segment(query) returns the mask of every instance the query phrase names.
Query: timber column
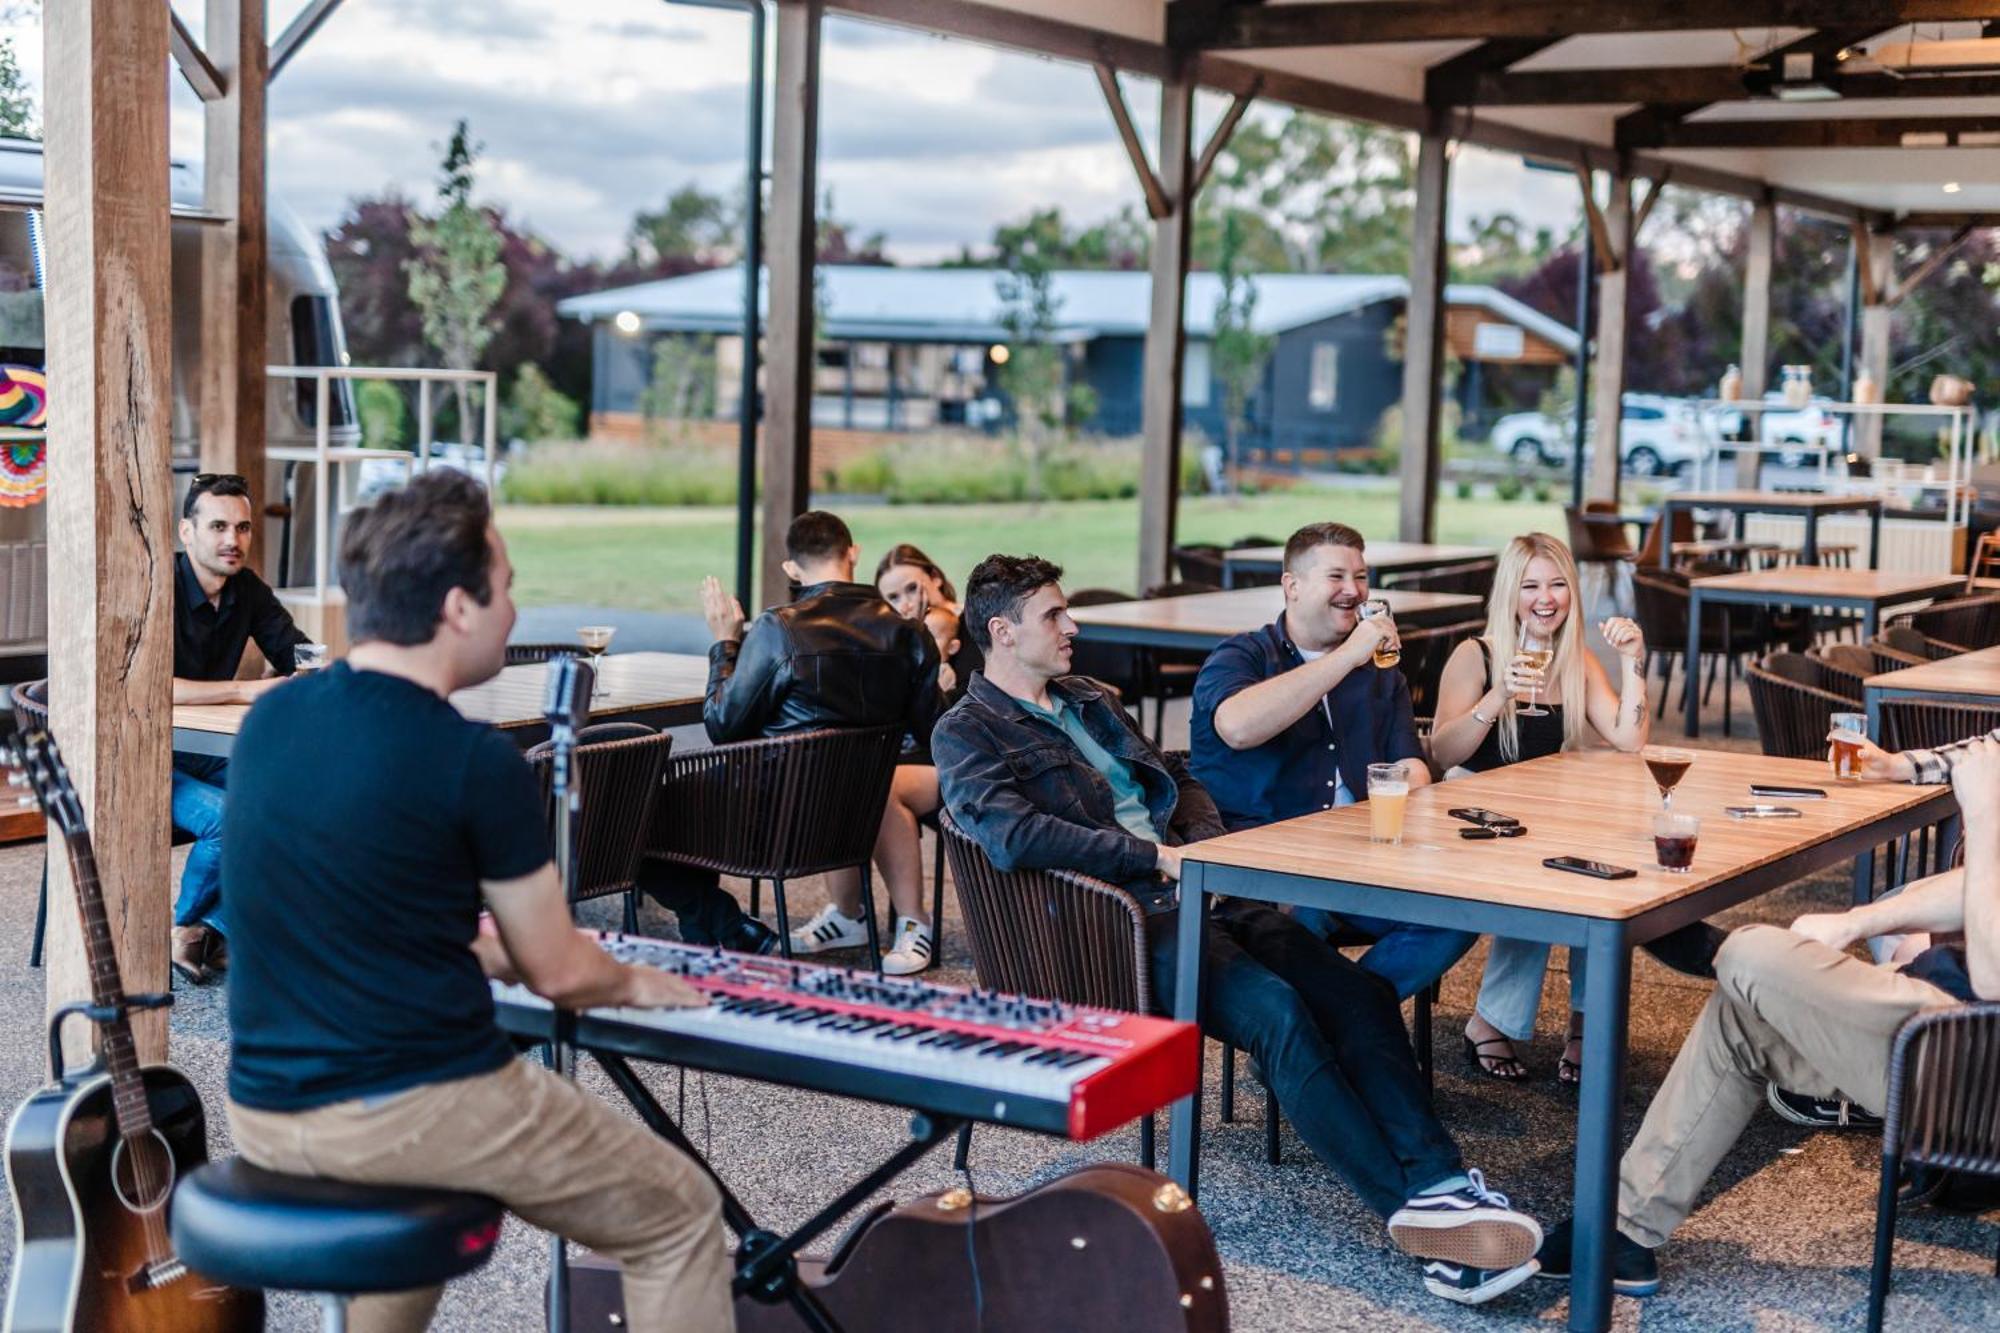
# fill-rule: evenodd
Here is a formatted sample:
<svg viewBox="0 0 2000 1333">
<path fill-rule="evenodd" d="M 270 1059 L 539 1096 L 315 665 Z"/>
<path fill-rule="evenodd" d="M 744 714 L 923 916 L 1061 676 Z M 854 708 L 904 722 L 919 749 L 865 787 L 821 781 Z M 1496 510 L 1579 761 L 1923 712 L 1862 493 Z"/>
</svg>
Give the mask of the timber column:
<svg viewBox="0 0 2000 1333">
<path fill-rule="evenodd" d="M 174 524 L 170 475 L 170 232 L 168 166 L 168 6 L 155 0 L 63 0 L 44 9 L 47 234 L 46 301 L 51 396 L 49 517 L 51 721 L 91 821 L 105 902 L 127 993 L 169 989 L 169 802 Z M 46 992 L 50 1009 L 90 995 L 73 887 L 63 857 L 51 856 Z M 164 1010 L 132 1015 L 141 1061 L 164 1059 L 167 1028 Z M 84 1024 L 70 1024 L 68 1051 L 85 1050 Z"/>
<path fill-rule="evenodd" d="M 1448 142 L 1442 133 L 1432 129 L 1421 136 L 1417 165 L 1408 297 L 1405 320 L 1400 478 L 1399 538 L 1408 542 L 1429 542 L 1434 539 L 1437 492 L 1440 475 L 1442 383 L 1446 348 L 1447 207 L 1449 178 Z"/>
<path fill-rule="evenodd" d="M 1171 552 L 1175 543 L 1181 450 L 1185 296 L 1194 197 L 1192 160 L 1193 84 L 1188 63 L 1181 59 L 1161 85 L 1159 184 L 1166 208 L 1156 215 L 1151 260 L 1151 306 L 1143 357 L 1142 435 L 1138 591 L 1142 592 L 1171 578 Z"/>
</svg>

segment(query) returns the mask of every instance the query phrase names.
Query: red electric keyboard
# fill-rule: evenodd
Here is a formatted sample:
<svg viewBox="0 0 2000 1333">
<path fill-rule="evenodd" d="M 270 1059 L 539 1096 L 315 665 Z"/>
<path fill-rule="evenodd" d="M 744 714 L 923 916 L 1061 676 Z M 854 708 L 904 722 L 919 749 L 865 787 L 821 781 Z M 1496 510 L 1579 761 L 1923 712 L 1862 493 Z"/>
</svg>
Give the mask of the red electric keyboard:
<svg viewBox="0 0 2000 1333">
<path fill-rule="evenodd" d="M 669 1010 L 606 1008 L 579 1011 L 570 1038 L 579 1047 L 1086 1140 L 1110 1131 L 1195 1091 L 1201 1035 L 1193 1024 L 836 968 L 607 933 L 599 942 L 618 961 L 655 966 L 687 980 L 712 1000 L 704 1008 Z M 517 1037 L 548 1041 L 556 1031 L 554 1007 L 524 987 L 495 983 L 494 996 L 500 1026 Z"/>
</svg>

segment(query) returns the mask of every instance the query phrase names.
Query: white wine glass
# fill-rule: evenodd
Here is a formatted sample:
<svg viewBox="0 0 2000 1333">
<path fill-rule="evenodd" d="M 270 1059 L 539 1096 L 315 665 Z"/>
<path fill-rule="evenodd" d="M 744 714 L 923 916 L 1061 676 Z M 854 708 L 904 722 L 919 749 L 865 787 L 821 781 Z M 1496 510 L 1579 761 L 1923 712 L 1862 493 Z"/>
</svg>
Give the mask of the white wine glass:
<svg viewBox="0 0 2000 1333">
<path fill-rule="evenodd" d="M 1553 653 L 1552 644 L 1523 635 L 1515 656 L 1529 668 L 1539 673 L 1544 672 L 1552 659 Z M 1539 704 L 1539 683 L 1531 691 L 1530 706 L 1518 710 L 1518 716 L 1548 716 L 1550 711 Z"/>
</svg>

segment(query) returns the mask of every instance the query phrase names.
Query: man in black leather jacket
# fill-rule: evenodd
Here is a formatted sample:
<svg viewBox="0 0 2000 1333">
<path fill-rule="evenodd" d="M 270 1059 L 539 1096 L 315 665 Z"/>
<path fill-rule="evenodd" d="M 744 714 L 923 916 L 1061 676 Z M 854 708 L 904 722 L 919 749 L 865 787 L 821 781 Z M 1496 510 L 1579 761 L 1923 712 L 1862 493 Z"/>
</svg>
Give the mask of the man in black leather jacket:
<svg viewBox="0 0 2000 1333">
<path fill-rule="evenodd" d="M 1059 584 L 1061 569 L 1041 559 L 995 555 L 974 569 L 965 591 L 964 620 L 987 664 L 931 735 L 944 805 L 998 869 L 1069 869 L 1114 882 L 1131 893 L 1146 916 L 1153 999 L 1170 1013 L 1176 977 L 1176 903 L 1183 847 L 1224 832 L 1215 804 L 1181 759 L 1160 753 L 1097 682 L 1070 673 L 1075 627 Z M 1457 1303 L 1482 1304 L 1531 1277 L 1541 1229 L 1468 1168 L 1434 1112 L 1406 1035 L 1393 988 L 1284 913 L 1259 903 L 1218 904 L 1207 927 L 1202 1028 L 1251 1052 L 1299 1137 L 1385 1220 L 1392 1240 L 1422 1261 L 1425 1289 Z"/>
<path fill-rule="evenodd" d="M 711 576 L 702 587 L 704 615 L 714 636 L 704 710 L 706 733 L 717 744 L 837 727 L 860 728 L 899 724 L 924 743 L 942 708 L 937 645 L 921 622 L 902 619 L 873 586 L 854 582 L 858 552 L 846 523 L 831 513 L 810 510 L 794 519 L 787 530 L 785 572 L 801 586 L 797 601 L 765 611 L 746 627 L 742 606 Z M 684 939 L 765 953 L 777 945 L 775 933 L 745 914 L 713 876 L 649 863 L 641 886 L 679 917 Z M 794 935 L 794 944 L 809 935 L 806 951 L 865 943 L 858 873 L 831 877 L 829 905 Z"/>
</svg>

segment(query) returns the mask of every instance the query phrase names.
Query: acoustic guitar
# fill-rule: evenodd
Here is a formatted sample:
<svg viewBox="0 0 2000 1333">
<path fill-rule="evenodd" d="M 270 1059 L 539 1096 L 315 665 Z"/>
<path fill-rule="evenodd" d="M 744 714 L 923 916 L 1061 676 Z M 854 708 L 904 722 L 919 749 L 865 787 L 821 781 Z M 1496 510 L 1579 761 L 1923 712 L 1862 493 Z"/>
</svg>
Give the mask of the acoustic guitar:
<svg viewBox="0 0 2000 1333">
<path fill-rule="evenodd" d="M 52 1082 L 18 1107 L 7 1129 L 4 1162 L 20 1237 L 8 1290 L 5 1329 L 10 1333 L 245 1333 L 263 1328 L 263 1294 L 221 1286 L 192 1273 L 174 1256 L 166 1211 L 179 1176 L 207 1160 L 205 1114 L 197 1091 L 181 1071 L 167 1065 L 139 1066 L 127 1014 L 133 1008 L 164 1007 L 169 995 L 127 996 L 123 988 L 83 810 L 52 737 L 32 730 L 0 745 L 9 785 L 30 787 L 66 848 L 80 906 L 92 994 L 89 1003 L 66 1006 L 50 1022 Z M 98 1025 L 99 1057 L 84 1070 L 64 1074 L 58 1037 L 61 1023 L 78 1012 Z"/>
</svg>

